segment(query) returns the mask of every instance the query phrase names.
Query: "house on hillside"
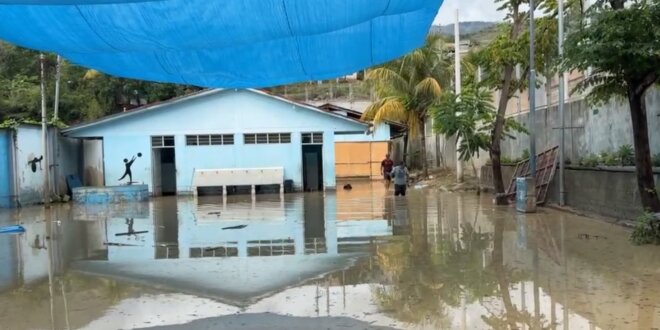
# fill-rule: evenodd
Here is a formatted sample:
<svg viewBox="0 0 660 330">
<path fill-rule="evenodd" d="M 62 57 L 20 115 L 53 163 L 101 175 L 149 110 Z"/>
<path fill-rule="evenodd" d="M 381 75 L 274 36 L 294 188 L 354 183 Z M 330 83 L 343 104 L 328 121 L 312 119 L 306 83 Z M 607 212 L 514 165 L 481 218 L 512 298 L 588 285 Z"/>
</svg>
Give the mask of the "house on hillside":
<svg viewBox="0 0 660 330">
<path fill-rule="evenodd" d="M 290 182 L 295 190 L 313 191 L 336 188 L 337 171 L 343 171 L 341 160 L 336 158 L 336 148 L 342 148 L 344 142 L 370 146 L 377 141 L 380 155 L 387 153 L 390 131 L 388 123 L 377 127 L 358 119 L 297 102 L 256 90 L 212 89 L 110 116 L 63 130 L 66 136 L 83 140 L 83 184 L 93 186 L 111 186 L 128 183 L 129 178 L 120 179 L 130 167 L 133 182 L 147 184 L 152 195 L 196 193 L 201 171 L 216 170 L 242 170 L 283 169 L 283 179 Z M 362 167 L 369 169 L 377 165 L 365 162 Z"/>
</svg>

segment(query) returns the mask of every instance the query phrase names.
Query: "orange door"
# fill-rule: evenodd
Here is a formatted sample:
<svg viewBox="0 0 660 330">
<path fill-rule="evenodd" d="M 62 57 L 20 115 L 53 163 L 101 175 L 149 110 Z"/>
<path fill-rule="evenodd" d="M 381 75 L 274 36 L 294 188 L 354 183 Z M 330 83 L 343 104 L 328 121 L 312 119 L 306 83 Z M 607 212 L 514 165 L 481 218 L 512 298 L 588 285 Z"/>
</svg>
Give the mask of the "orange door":
<svg viewBox="0 0 660 330">
<path fill-rule="evenodd" d="M 380 179 L 380 164 L 388 150 L 389 145 L 388 142 L 337 142 L 335 145 L 336 178 L 363 178 Z"/>
</svg>

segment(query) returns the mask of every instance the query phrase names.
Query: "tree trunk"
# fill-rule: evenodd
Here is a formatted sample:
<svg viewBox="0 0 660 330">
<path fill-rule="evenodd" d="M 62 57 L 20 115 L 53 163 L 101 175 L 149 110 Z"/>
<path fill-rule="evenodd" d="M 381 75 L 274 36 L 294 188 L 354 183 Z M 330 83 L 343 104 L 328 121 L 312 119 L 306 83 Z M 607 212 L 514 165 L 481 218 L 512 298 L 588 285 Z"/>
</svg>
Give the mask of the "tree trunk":
<svg viewBox="0 0 660 330">
<path fill-rule="evenodd" d="M 510 329 L 517 329 L 518 327 L 514 321 L 518 319 L 518 312 L 512 301 L 509 289 L 509 281 L 507 277 L 507 271 L 505 266 L 503 257 L 504 231 L 504 219 L 496 219 L 494 222 L 494 230 L 493 243 L 492 260 L 493 270 L 495 273 L 500 291 L 505 313 L 503 317 L 509 325 Z"/>
<path fill-rule="evenodd" d="M 404 135 L 404 139 L 403 154 L 402 161 L 409 167 L 411 167 L 409 163 L 407 162 L 409 153 L 409 145 L 410 147 L 409 138 L 409 132 L 406 132 Z"/>
<path fill-rule="evenodd" d="M 496 119 L 495 126 L 492 133 L 491 140 L 490 155 L 492 164 L 493 180 L 493 184 L 495 192 L 495 203 L 498 205 L 504 205 L 509 204 L 505 194 L 505 189 L 503 181 L 501 166 L 501 149 L 500 144 L 502 137 L 506 111 L 508 103 L 510 92 L 512 76 L 514 70 L 513 65 L 507 65 L 504 70 L 503 84 L 500 93 L 500 97 L 498 107 L 498 113 Z"/>
<path fill-rule="evenodd" d="M 428 177 L 428 173 L 427 152 L 426 140 L 425 129 L 424 124 L 425 124 L 424 120 L 420 120 L 420 125 L 418 126 L 422 128 L 418 131 L 420 131 L 421 149 L 422 171 L 423 177 L 426 178 Z"/>
<path fill-rule="evenodd" d="M 656 213 L 660 212 L 660 203 L 655 185 L 652 166 L 650 148 L 648 136 L 648 130 L 646 106 L 644 98 L 644 93 L 636 93 L 637 86 L 628 87 L 628 97 L 629 101 L 633 133 L 636 163 L 637 182 L 642 204 L 644 210 Z"/>
</svg>

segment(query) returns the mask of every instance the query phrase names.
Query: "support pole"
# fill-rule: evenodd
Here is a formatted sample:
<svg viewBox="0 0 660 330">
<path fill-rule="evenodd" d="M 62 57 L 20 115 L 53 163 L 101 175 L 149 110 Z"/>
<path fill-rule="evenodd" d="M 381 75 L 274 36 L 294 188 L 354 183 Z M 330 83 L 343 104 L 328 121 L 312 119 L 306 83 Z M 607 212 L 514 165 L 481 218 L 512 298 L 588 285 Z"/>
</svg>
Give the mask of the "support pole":
<svg viewBox="0 0 660 330">
<path fill-rule="evenodd" d="M 54 120 L 58 120 L 59 116 L 59 104 L 60 92 L 61 70 L 61 59 L 60 55 L 57 55 L 56 69 L 55 84 L 54 112 L 53 117 Z"/>
<path fill-rule="evenodd" d="M 565 164 L 565 87 L 566 73 L 560 70 L 559 81 L 559 88 L 558 95 L 559 99 L 558 106 L 560 121 L 560 142 L 559 165 L 559 204 L 564 207 L 565 203 L 565 195 L 566 197 L 564 172 Z M 564 0 L 558 0 L 558 48 L 560 60 L 563 59 L 564 23 Z"/>
<path fill-rule="evenodd" d="M 42 145 L 42 150 L 44 179 L 43 188 L 43 198 L 46 209 L 50 207 L 50 198 L 49 175 L 50 167 L 48 153 L 48 140 L 46 108 L 45 74 L 45 56 L 42 52 L 40 55 L 40 90 L 41 97 Z"/>
<path fill-rule="evenodd" d="M 535 0 L 529 0 L 529 16 L 530 20 L 529 29 L 530 41 L 529 39 L 530 47 L 529 67 L 530 67 L 528 92 L 529 96 L 529 121 L 530 155 L 530 175 L 532 179 L 536 177 L 537 162 L 536 155 L 535 113 L 536 103 L 536 79 L 535 56 L 535 22 L 534 11 L 536 7 L 534 1 Z"/>
<path fill-rule="evenodd" d="M 454 37 L 455 47 L 454 51 L 455 59 L 455 93 L 458 97 L 461 93 L 461 74 L 460 51 L 460 38 L 459 15 L 459 11 L 460 10 L 456 9 L 455 14 Z M 463 164 L 460 159 L 460 152 L 457 150 L 461 143 L 461 139 L 457 137 L 456 147 L 457 145 L 456 157 L 457 182 L 463 182 L 464 178 Z"/>
</svg>

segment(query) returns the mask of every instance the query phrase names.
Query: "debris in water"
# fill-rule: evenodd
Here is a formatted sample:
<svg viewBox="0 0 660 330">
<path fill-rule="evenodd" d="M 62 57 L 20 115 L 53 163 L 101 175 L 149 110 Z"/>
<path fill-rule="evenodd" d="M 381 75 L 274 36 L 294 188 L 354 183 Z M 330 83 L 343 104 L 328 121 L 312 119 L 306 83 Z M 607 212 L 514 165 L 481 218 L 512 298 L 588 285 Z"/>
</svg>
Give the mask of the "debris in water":
<svg viewBox="0 0 660 330">
<path fill-rule="evenodd" d="M 240 225 L 236 226 L 226 227 L 222 228 L 222 230 L 229 230 L 242 229 L 248 226 L 246 225 Z"/>
<path fill-rule="evenodd" d="M 18 234 L 23 233 L 25 232 L 25 228 L 23 226 L 19 225 L 14 225 L 10 226 L 0 227 L 0 234 Z"/>
</svg>

